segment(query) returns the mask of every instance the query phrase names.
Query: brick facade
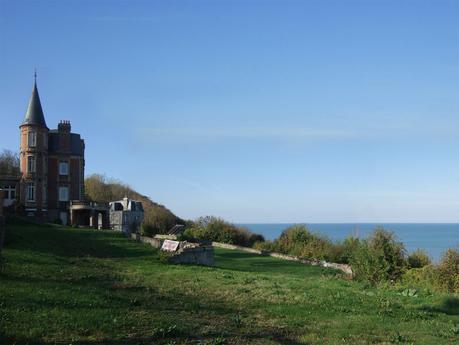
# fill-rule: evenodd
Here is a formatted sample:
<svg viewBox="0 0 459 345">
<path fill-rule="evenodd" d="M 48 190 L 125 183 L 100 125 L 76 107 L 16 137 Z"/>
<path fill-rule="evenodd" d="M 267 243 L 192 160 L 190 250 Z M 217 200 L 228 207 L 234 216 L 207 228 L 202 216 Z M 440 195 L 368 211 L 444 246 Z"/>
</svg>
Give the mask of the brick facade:
<svg viewBox="0 0 459 345">
<path fill-rule="evenodd" d="M 63 223 L 68 223 L 70 200 L 84 200 L 84 143 L 79 134 L 71 133 L 71 125 L 69 121 L 62 121 L 58 124 L 57 129 L 49 130 L 46 125 L 37 89 L 35 83 L 32 95 L 24 122 L 20 126 L 20 167 L 21 175 L 20 184 L 19 203 L 23 206 L 26 215 L 49 221 L 61 219 Z"/>
</svg>

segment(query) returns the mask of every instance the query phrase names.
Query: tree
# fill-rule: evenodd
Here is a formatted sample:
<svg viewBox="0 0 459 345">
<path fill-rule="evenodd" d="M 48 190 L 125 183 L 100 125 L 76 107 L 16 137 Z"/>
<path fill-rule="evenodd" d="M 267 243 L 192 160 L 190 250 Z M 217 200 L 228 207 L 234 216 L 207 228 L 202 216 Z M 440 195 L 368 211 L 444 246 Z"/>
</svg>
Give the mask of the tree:
<svg viewBox="0 0 459 345">
<path fill-rule="evenodd" d="M 86 197 L 91 201 L 103 203 L 119 200 L 125 197 L 131 198 L 141 202 L 144 209 L 144 222 L 142 227 L 150 236 L 158 233 L 165 233 L 177 224 L 182 224 L 185 222 L 176 216 L 164 206 L 154 202 L 150 198 L 139 193 L 126 184 L 114 179 L 108 179 L 105 175 L 99 174 L 94 174 L 85 178 L 85 185 Z"/>
<path fill-rule="evenodd" d="M 3 150 L 3 151 L 0 155 L 0 174 L 3 175 L 19 175 L 20 173 L 19 162 L 19 155 L 15 152 L 8 150 Z"/>
</svg>

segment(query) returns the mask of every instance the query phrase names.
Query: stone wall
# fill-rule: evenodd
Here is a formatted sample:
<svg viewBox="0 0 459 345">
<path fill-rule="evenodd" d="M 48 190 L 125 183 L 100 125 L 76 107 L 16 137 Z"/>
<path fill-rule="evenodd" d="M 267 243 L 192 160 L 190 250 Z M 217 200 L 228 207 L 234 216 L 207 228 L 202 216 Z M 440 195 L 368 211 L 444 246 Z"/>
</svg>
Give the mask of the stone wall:
<svg viewBox="0 0 459 345">
<path fill-rule="evenodd" d="M 224 243 L 218 242 L 212 242 L 212 246 L 227 249 L 236 250 L 240 250 L 245 252 L 257 254 L 262 255 L 269 255 L 269 252 L 264 251 L 251 248 L 247 247 L 243 247 L 241 246 Z"/>
<path fill-rule="evenodd" d="M 201 247 L 187 248 L 179 249 L 176 253 L 176 255 L 172 256 L 170 261 L 174 263 L 181 264 L 195 264 L 207 266 L 214 266 L 214 250 L 212 246 L 199 246 Z"/>
<path fill-rule="evenodd" d="M 139 242 L 150 244 L 152 246 L 156 248 L 161 248 L 162 244 L 163 241 L 160 239 L 143 236 L 141 236 L 137 233 L 138 234 L 131 234 L 131 238 Z"/>
<path fill-rule="evenodd" d="M 185 241 L 180 241 L 179 246 L 177 250 L 173 255 L 170 260 L 172 263 L 183 264 L 195 264 L 209 266 L 214 266 L 214 250 L 212 246 L 204 246 L 197 244 L 189 243 Z M 158 236 L 158 235 L 153 238 L 144 236 L 140 236 L 139 234 L 131 234 L 131 238 L 139 242 L 143 243 L 147 243 L 156 248 L 161 248 L 163 243 L 165 239 L 170 239 L 171 236 Z"/>
</svg>

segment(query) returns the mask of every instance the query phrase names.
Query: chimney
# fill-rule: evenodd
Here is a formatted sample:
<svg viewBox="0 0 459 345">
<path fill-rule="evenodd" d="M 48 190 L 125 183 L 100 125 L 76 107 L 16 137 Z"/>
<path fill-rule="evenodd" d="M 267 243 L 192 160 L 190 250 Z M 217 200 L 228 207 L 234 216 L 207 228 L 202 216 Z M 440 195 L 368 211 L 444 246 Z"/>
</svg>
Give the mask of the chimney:
<svg viewBox="0 0 459 345">
<path fill-rule="evenodd" d="M 71 131 L 71 126 L 70 121 L 65 120 L 61 120 L 58 125 L 58 132 L 61 133 L 70 133 Z"/>
</svg>

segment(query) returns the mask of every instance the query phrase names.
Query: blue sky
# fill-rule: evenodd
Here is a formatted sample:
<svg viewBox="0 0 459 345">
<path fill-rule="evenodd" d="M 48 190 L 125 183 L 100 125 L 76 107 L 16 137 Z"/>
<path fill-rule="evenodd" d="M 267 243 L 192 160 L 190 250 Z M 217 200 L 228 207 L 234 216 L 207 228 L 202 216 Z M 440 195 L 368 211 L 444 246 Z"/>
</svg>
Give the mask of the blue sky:
<svg viewBox="0 0 459 345">
<path fill-rule="evenodd" d="M 34 66 L 38 71 L 38 85 L 48 127 L 54 128 L 61 119 L 70 120 L 74 131 L 82 134 L 86 142 L 86 174 L 102 173 L 125 182 L 186 219 L 211 214 L 236 222 L 459 222 L 459 1 L 311 1 L 199 1 L 0 1 L 0 112 L 2 127 L 0 148 L 18 149 L 18 126 L 24 115 L 32 87 Z"/>
</svg>

